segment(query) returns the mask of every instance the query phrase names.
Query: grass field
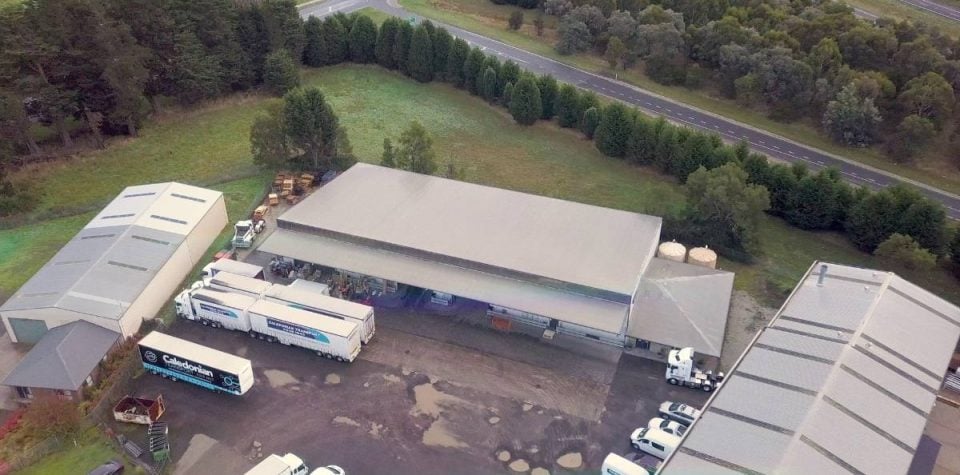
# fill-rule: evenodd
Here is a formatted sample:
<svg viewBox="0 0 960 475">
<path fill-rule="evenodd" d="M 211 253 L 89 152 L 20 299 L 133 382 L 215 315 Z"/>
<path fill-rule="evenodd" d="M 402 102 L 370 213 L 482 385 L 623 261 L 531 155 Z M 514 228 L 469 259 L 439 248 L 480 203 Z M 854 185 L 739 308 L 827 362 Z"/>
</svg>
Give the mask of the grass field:
<svg viewBox="0 0 960 475">
<path fill-rule="evenodd" d="M 885 17 L 914 22 L 922 22 L 939 28 L 948 35 L 955 37 L 960 37 L 960 23 L 925 10 L 913 7 L 898 0 L 844 0 L 847 4 L 870 12 Z M 955 0 L 936 0 L 936 2 L 948 6 L 959 7 L 960 3 Z"/>
<path fill-rule="evenodd" d="M 77 440 L 77 445 L 65 450 L 54 453 L 44 458 L 37 463 L 15 473 L 19 475 L 35 475 L 84 474 L 111 459 L 123 461 L 127 468 L 124 473 L 131 474 L 144 473 L 141 468 L 133 469 L 131 463 L 125 460 L 117 453 L 106 439 L 93 428 Z"/>
<path fill-rule="evenodd" d="M 304 72 L 303 83 L 320 87 L 338 112 L 360 161 L 379 162 L 384 137 L 396 138 L 411 120 L 419 120 L 433 136 L 438 160 L 442 164 L 449 160 L 465 170 L 468 181 L 615 208 L 659 215 L 671 213 L 682 206 L 681 189 L 672 178 L 601 156 L 590 143 L 576 133 L 542 122 L 529 128 L 516 125 L 503 109 L 490 107 L 480 99 L 441 83 L 421 84 L 374 66 L 345 65 Z M 223 101 L 194 111 L 167 116 L 144 128 L 144 136 L 73 162 L 85 178 L 80 184 L 70 181 L 77 173 L 68 163 L 36 172 L 46 203 L 69 203 L 56 187 L 69 185 L 89 205 L 108 200 L 126 184 L 175 179 L 209 181 L 241 171 L 252 174 L 247 139 L 250 122 L 271 98 L 251 96 Z M 771 217 L 763 220 L 764 254 L 755 265 L 723 264 L 738 273 L 737 286 L 772 302 L 781 297 L 783 289 L 789 289 L 816 258 L 883 269 L 886 264 L 853 248 L 841 235 L 803 232 Z M 88 214 L 0 232 L 0 292 L 11 292 L 51 256 L 53 252 L 90 218 Z M 902 274 L 948 299 L 960 302 L 960 286 L 946 271 Z M 264 181 L 264 176 L 222 184 L 227 193 L 233 216 L 247 207 Z M 149 156 L 146 167 L 138 167 Z"/>
<path fill-rule="evenodd" d="M 903 166 L 890 161 L 878 149 L 851 149 L 837 145 L 820 133 L 818 124 L 808 121 L 789 123 L 778 122 L 733 101 L 710 95 L 706 91 L 658 84 L 645 76 L 639 67 L 624 71 L 611 69 L 604 59 L 597 55 L 583 54 L 568 56 L 559 55 L 552 47 L 556 38 L 555 19 L 548 17 L 544 35 L 538 38 L 531 24 L 534 13 L 524 9 L 526 23 L 519 33 L 506 29 L 507 17 L 519 7 L 494 4 L 486 0 L 398 0 L 404 8 L 428 18 L 469 30 L 540 55 L 601 75 L 617 78 L 655 93 L 684 103 L 831 153 L 956 193 L 960 193 L 960 172 L 952 162 L 953 158 L 944 156 L 941 148 L 932 145 L 928 154 L 914 166 Z M 894 0 L 871 0 L 885 2 Z"/>
</svg>

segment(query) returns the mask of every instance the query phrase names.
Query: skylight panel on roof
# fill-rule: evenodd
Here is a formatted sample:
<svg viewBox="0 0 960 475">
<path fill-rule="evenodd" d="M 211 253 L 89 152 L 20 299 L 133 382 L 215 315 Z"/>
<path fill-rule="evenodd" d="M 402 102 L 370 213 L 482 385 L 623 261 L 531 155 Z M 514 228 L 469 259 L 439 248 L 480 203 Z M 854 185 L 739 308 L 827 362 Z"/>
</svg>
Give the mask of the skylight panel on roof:
<svg viewBox="0 0 960 475">
<path fill-rule="evenodd" d="M 110 215 L 101 217 L 100 219 L 111 219 L 120 218 L 131 217 L 135 215 L 134 213 L 124 213 L 126 214 Z"/>
<path fill-rule="evenodd" d="M 154 192 L 144 192 L 140 193 L 135 193 L 123 195 L 122 197 L 125 198 L 139 197 L 146 196 L 151 196 L 157 194 Z"/>
<path fill-rule="evenodd" d="M 103 234 L 93 235 L 83 236 L 79 239 L 83 240 L 92 239 L 107 238 L 112 237 L 116 235 L 115 233 L 110 233 L 112 234 Z"/>
<path fill-rule="evenodd" d="M 184 225 L 189 224 L 185 221 L 174 218 L 164 216 L 156 215 L 150 215 L 151 218 L 157 219 Z"/>
<path fill-rule="evenodd" d="M 206 200 L 204 199 L 190 196 L 177 193 L 171 193 L 171 196 L 179 198 L 197 202 L 202 203 L 206 203 Z"/>
<path fill-rule="evenodd" d="M 170 242 L 143 236 L 135 235 L 131 235 L 131 238 L 152 243 L 164 245 L 168 245 L 171 243 Z"/>
<path fill-rule="evenodd" d="M 149 269 L 139 266 L 112 261 L 108 261 L 107 263 L 111 265 L 141 271 L 148 271 Z"/>
</svg>

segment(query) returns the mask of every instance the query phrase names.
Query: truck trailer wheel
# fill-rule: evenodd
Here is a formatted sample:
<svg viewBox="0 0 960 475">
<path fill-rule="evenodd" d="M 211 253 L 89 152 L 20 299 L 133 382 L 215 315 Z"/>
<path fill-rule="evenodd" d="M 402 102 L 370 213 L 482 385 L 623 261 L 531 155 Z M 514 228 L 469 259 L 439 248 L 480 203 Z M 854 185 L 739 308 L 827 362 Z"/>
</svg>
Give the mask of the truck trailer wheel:
<svg viewBox="0 0 960 475">
<path fill-rule="evenodd" d="M 326 357 L 328 359 L 333 359 L 333 355 L 328 353 L 324 353 L 324 357 Z"/>
<path fill-rule="evenodd" d="M 713 390 L 713 386 L 711 385 L 703 385 L 701 389 L 705 392 L 709 393 L 710 392 Z"/>
<path fill-rule="evenodd" d="M 257 338 L 257 333 L 252 330 L 248 332 L 248 335 L 252 338 Z"/>
<path fill-rule="evenodd" d="M 672 385 L 678 385 L 680 381 L 675 378 L 670 378 L 669 380 L 668 378 L 668 383 Z"/>
<path fill-rule="evenodd" d="M 334 358 L 337 360 L 335 361 L 341 362 L 345 362 L 346 360 L 342 357 L 338 356 Z"/>
</svg>

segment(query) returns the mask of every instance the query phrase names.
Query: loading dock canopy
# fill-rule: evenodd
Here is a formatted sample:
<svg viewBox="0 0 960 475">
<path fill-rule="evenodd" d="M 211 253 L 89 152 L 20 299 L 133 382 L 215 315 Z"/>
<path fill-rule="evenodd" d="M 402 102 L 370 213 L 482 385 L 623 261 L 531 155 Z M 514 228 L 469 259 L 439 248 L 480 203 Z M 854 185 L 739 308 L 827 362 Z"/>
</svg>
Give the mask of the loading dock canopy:
<svg viewBox="0 0 960 475">
<path fill-rule="evenodd" d="M 49 330 L 42 338 L 4 379 L 2 385 L 74 391 L 80 388 L 84 382 L 119 339 L 120 334 L 85 321 L 77 321 Z"/>
<path fill-rule="evenodd" d="M 677 449 L 661 469 L 663 474 L 724 473 L 834 473 L 907 474 L 960 333 L 960 309 L 891 273 L 829 264 L 821 277 L 821 264 L 816 262 L 772 321 L 748 348 Z"/>
<path fill-rule="evenodd" d="M 348 243 L 335 239 L 278 228 L 260 247 L 261 251 L 358 273 L 382 278 L 420 287 L 442 291 L 455 295 L 548 317 L 614 334 L 619 333 L 627 313 L 627 305 L 572 293 L 474 270 L 422 259 L 384 250 Z"/>
</svg>

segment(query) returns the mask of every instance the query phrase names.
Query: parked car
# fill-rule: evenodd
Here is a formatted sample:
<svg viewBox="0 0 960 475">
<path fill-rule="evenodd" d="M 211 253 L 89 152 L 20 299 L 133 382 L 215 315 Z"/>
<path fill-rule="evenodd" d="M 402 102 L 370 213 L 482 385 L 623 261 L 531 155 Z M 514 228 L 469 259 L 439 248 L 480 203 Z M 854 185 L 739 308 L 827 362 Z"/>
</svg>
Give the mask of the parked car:
<svg viewBox="0 0 960 475">
<path fill-rule="evenodd" d="M 680 437 L 683 437 L 688 427 L 675 421 L 669 420 L 660 417 L 656 417 L 649 420 L 647 427 L 650 428 L 656 428 L 662 430 L 667 433 Z"/>
<path fill-rule="evenodd" d="M 88 475 L 116 475 L 124 473 L 124 465 L 118 461 L 114 460 L 111 460 L 99 466 L 88 472 Z"/>
<path fill-rule="evenodd" d="M 327 466 L 314 469 L 311 475 L 346 475 L 345 470 L 338 466 L 334 465 L 327 465 Z"/>
<path fill-rule="evenodd" d="M 701 415 L 701 411 L 685 404 L 666 401 L 661 404 L 659 408 L 659 415 L 665 419 L 675 421 L 685 426 L 691 425 Z"/>
<path fill-rule="evenodd" d="M 646 427 L 637 429 L 630 435 L 631 446 L 637 450 L 654 456 L 663 459 L 669 456 L 677 447 L 680 443 L 680 437 L 665 432 L 659 429 Z"/>
</svg>

